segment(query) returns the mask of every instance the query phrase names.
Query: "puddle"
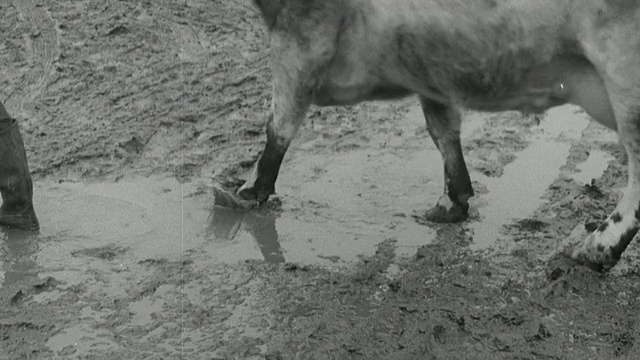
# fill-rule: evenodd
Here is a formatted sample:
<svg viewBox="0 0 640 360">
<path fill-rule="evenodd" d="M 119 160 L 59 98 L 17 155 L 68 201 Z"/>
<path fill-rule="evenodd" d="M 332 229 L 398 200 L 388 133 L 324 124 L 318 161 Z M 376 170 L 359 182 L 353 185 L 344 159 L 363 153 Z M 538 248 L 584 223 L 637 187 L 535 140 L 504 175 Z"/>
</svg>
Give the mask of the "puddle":
<svg viewBox="0 0 640 360">
<path fill-rule="evenodd" d="M 213 235 L 220 241 L 227 240 L 231 245 L 224 251 L 232 257 L 241 256 L 247 245 L 257 243 L 265 260 L 275 262 L 286 261 L 329 264 L 357 259 L 358 255 L 372 255 L 380 242 L 393 237 L 397 242 L 397 254 L 401 256 L 413 256 L 418 247 L 427 243 L 435 237 L 435 231 L 415 223 L 407 213 L 417 208 L 424 208 L 425 204 L 436 201 L 442 184 L 424 186 L 427 178 L 443 176 L 438 166 L 439 174 L 427 176 L 427 163 L 441 160 L 438 152 L 433 149 L 403 156 L 380 150 L 358 150 L 336 155 L 323 155 L 306 154 L 284 165 L 277 188 L 285 196 L 282 214 L 277 216 L 248 213 L 220 209 L 214 212 Z M 432 188 L 432 193 L 425 194 L 426 190 Z"/>
<path fill-rule="evenodd" d="M 242 257 L 242 249 L 231 249 L 246 240 L 249 244 L 256 243 L 265 261 L 276 263 L 286 262 L 279 241 L 279 237 L 276 227 L 276 215 L 271 213 L 261 214 L 253 212 L 241 211 L 216 207 L 213 211 L 213 220 L 208 230 L 216 240 L 222 242 L 230 242 L 231 248 L 224 250 L 228 253 L 235 254 L 235 258 Z"/>
<path fill-rule="evenodd" d="M 38 250 L 38 236 L 30 233 L 17 230 L 7 229 L 0 229 L 0 286 L 14 284 L 25 280 L 30 277 L 37 277 L 35 257 Z"/>
<path fill-rule="evenodd" d="M 390 238 L 396 240 L 398 256 L 413 256 L 417 248 L 430 242 L 436 235 L 434 230 L 416 223 L 410 215 L 415 209 L 424 209 L 436 202 L 443 186 L 442 163 L 439 152 L 430 141 L 426 141 L 423 150 L 389 147 L 374 139 L 367 148 L 340 152 L 324 151 L 323 155 L 306 151 L 284 164 L 277 188 L 284 198 L 282 213 L 239 212 L 214 207 L 210 179 L 199 179 L 181 185 L 174 178 L 152 177 L 124 178 L 117 182 L 69 183 L 39 182 L 35 184 L 34 201 L 41 225 L 41 232 L 28 241 L 19 240 L 20 234 L 5 234 L 0 240 L 0 278 L 3 282 L 16 281 L 25 276 L 38 276 L 39 271 L 60 280 L 66 287 L 78 284 L 95 277 L 86 271 L 127 272 L 132 263 L 155 258 L 175 259 L 187 254 L 192 258 L 209 263 L 233 263 L 249 259 L 263 260 L 275 263 L 295 262 L 331 265 L 357 260 L 361 255 L 373 255 L 378 244 Z M 407 128 L 396 137 L 415 139 L 415 131 L 425 126 L 423 120 L 406 119 L 399 126 Z"/>
<path fill-rule="evenodd" d="M 204 230 L 210 216 L 212 196 L 198 196 L 199 189 L 196 184 L 179 184 L 175 179 L 155 178 L 136 178 L 113 183 L 36 183 L 34 191 L 34 200 L 41 225 L 40 234 L 30 234 L 18 231 L 1 233 L 0 275 L 4 285 L 10 281 L 19 281 L 17 273 L 36 275 L 39 269 L 46 269 L 48 274 L 66 282 L 68 286 L 82 282 L 92 276 L 85 271 L 102 267 L 106 269 L 126 271 L 125 259 L 129 258 L 136 262 L 144 259 L 181 256 L 182 252 L 201 246 L 207 241 Z M 92 266 L 85 266 L 90 261 Z"/>
<path fill-rule="evenodd" d="M 579 183 L 587 184 L 591 184 L 592 179 L 595 179 L 600 177 L 606 169 L 610 161 L 614 160 L 613 156 L 603 151 L 596 150 L 589 153 L 589 156 L 585 162 L 581 163 L 576 166 L 579 172 L 572 174 L 572 178 Z"/>
<path fill-rule="evenodd" d="M 42 182 L 35 185 L 34 200 L 41 224 L 41 229 L 36 241 L 39 245 L 37 256 L 38 267 L 43 268 L 51 275 L 72 285 L 86 280 L 87 263 L 91 260 L 92 268 L 117 268 L 115 264 L 131 256 L 137 261 L 149 258 L 179 256 L 183 250 L 198 246 L 206 240 L 200 234 L 209 214 L 207 200 L 189 195 L 198 191 L 195 185 L 182 185 L 173 179 L 153 178 L 136 178 L 113 183 L 97 183 L 93 184 L 73 183 L 54 184 Z M 0 267 L 5 273 L 14 267 L 15 262 L 2 260 Z M 20 258 L 25 256 L 15 253 L 7 257 Z M 95 254 L 90 249 L 99 249 Z M 13 241 L 10 237 L 5 243 Z"/>
<path fill-rule="evenodd" d="M 19 281 L 26 276 L 38 276 L 39 271 L 62 281 L 65 287 L 81 283 L 95 276 L 86 271 L 127 272 L 131 264 L 147 259 L 160 258 L 176 259 L 185 254 L 208 263 L 233 263 L 248 259 L 257 259 L 277 263 L 284 261 L 333 265 L 358 259 L 359 255 L 372 255 L 380 242 L 390 238 L 397 239 L 399 255 L 412 256 L 418 247 L 430 241 L 436 235 L 433 230 L 417 224 L 406 213 L 436 200 L 442 184 L 431 184 L 425 187 L 428 162 L 440 163 L 436 148 L 413 154 L 390 154 L 383 150 L 354 151 L 336 156 L 309 156 L 285 166 L 279 190 L 287 196 L 282 214 L 234 211 L 213 207 L 213 196 L 208 178 L 180 185 L 174 178 L 142 177 L 126 179 L 113 183 L 36 183 L 34 199 L 41 224 L 40 234 L 1 232 L 0 277 L 3 283 Z M 315 167 L 327 169 L 322 175 L 314 171 Z M 431 176 L 441 179 L 441 167 L 437 165 L 438 173 Z M 425 195 L 425 188 L 433 189 L 431 193 Z"/>
<path fill-rule="evenodd" d="M 473 173 L 472 177 L 487 186 L 488 193 L 478 197 L 480 202 L 485 204 L 479 208 L 480 216 L 480 221 L 470 224 L 469 228 L 473 229 L 473 242 L 469 247 L 476 250 L 484 249 L 495 245 L 500 236 L 503 226 L 510 223 L 515 219 L 524 218 L 528 216 L 543 203 L 541 198 L 548 187 L 559 175 L 561 166 L 565 164 L 568 156 L 572 140 L 579 140 L 590 121 L 584 113 L 578 112 L 576 107 L 570 106 L 564 106 L 550 110 L 539 127 L 541 132 L 531 140 L 528 147 L 515 155 L 518 157 L 504 169 L 504 174 L 499 178 L 490 178 L 478 173 Z M 590 175 L 599 172 L 601 162 L 585 164 L 585 169 L 592 169 L 586 174 Z"/>
<path fill-rule="evenodd" d="M 416 223 L 409 215 L 416 210 L 425 210 L 437 201 L 443 187 L 442 160 L 435 146 L 426 138 L 419 152 L 416 146 L 387 146 L 389 141 L 370 142 L 381 145 L 346 151 L 315 153 L 306 150 L 283 165 L 277 188 L 283 199 L 283 210 L 280 214 L 236 211 L 212 207 L 213 197 L 209 179 L 199 179 L 182 185 L 173 178 L 149 177 L 129 178 L 110 183 L 36 183 L 35 201 L 42 229 L 38 235 L 0 231 L 0 284 L 19 281 L 28 276 L 37 276 L 40 269 L 71 286 L 94 276 L 85 272 L 88 268 L 119 272 L 128 271 L 129 264 L 152 258 L 176 259 L 185 254 L 207 263 L 233 263 L 248 259 L 257 259 L 275 263 L 294 262 L 334 265 L 355 260 L 362 255 L 373 255 L 378 244 L 388 239 L 395 239 L 398 256 L 413 256 L 417 248 L 430 242 L 437 236 L 434 229 Z M 551 110 L 540 126 L 540 132 L 505 170 L 501 178 L 489 178 L 474 172 L 472 177 L 487 186 L 488 194 L 479 196 L 481 220 L 469 225 L 474 234 L 473 249 L 482 249 L 495 244 L 503 225 L 527 216 L 540 205 L 542 195 L 566 161 L 571 141 L 578 138 L 589 123 L 585 114 L 577 114 L 574 107 L 562 107 Z M 582 181 L 599 176 L 610 158 L 606 154 L 595 152 L 580 167 L 576 177 Z M 409 142 L 424 123 L 413 118 L 421 115 L 414 109 L 401 125 L 407 128 L 402 132 Z M 483 116 L 472 116 L 465 129 L 472 132 L 483 124 Z"/>
<path fill-rule="evenodd" d="M 263 259 L 273 262 L 319 263 L 329 265 L 355 260 L 361 255 L 373 255 L 378 244 L 387 239 L 396 239 L 396 255 L 401 256 L 414 256 L 417 248 L 431 242 L 436 236 L 435 230 L 415 223 L 410 214 L 415 210 L 424 209 L 436 202 L 443 188 L 442 159 L 435 146 L 427 139 L 419 151 L 402 146 L 393 146 L 406 138 L 415 140 L 415 132 L 425 126 L 418 106 L 397 126 L 403 128 L 399 135 L 384 135 L 371 139 L 370 143 L 380 145 L 346 151 L 314 153 L 309 143 L 300 144 L 296 150 L 300 153 L 283 164 L 277 185 L 277 192 L 283 196 L 283 212 L 278 215 L 247 213 L 220 209 L 214 212 L 214 221 L 211 231 L 220 243 L 226 241 L 229 245 L 224 251 L 231 258 L 246 257 L 247 247 L 257 243 Z"/>
</svg>

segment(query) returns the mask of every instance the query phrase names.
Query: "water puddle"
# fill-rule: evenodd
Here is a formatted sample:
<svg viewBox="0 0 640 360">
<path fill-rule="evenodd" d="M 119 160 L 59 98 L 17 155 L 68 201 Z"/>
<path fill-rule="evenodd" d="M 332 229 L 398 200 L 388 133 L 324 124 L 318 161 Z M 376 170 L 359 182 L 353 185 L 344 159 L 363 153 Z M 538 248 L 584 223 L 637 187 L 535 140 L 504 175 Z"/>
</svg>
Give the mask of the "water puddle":
<svg viewBox="0 0 640 360">
<path fill-rule="evenodd" d="M 0 231 L 0 285 L 19 281 L 29 276 L 37 276 L 41 269 L 70 286 L 81 283 L 92 277 L 86 269 L 109 272 L 126 272 L 131 264 L 147 259 L 178 258 L 186 254 L 207 263 L 233 263 L 248 259 L 264 260 L 272 263 L 293 262 L 333 265 L 356 260 L 360 255 L 373 255 L 377 245 L 386 240 L 394 239 L 398 256 L 413 256 L 417 248 L 431 242 L 436 236 L 435 229 L 415 223 L 410 212 L 427 208 L 436 202 L 443 188 L 442 159 L 430 140 L 426 139 L 402 146 L 386 145 L 415 139 L 415 132 L 425 125 L 414 108 L 403 124 L 404 131 L 393 141 L 379 141 L 381 145 L 335 152 L 306 150 L 284 163 L 276 189 L 283 197 L 283 212 L 236 211 L 214 207 L 210 179 L 199 179 L 183 184 L 173 178 L 151 177 L 126 178 L 116 182 L 84 183 L 36 183 L 35 202 L 41 225 L 40 234 L 9 231 Z M 474 234 L 473 248 L 482 249 L 495 244 L 504 225 L 530 214 L 540 205 L 542 195 L 566 161 L 571 141 L 579 139 L 588 122 L 585 114 L 577 114 L 574 107 L 561 107 L 551 111 L 541 125 L 539 133 L 506 169 L 502 178 L 488 178 L 476 172 L 471 176 L 487 187 L 489 193 L 479 196 L 481 220 L 469 225 Z M 600 175 L 610 158 L 605 153 L 593 152 L 587 161 L 580 165 L 576 178 L 584 182 Z M 464 131 L 473 131 L 483 124 L 483 116 L 472 116 Z"/>
<path fill-rule="evenodd" d="M 38 251 L 38 236 L 30 233 L 16 230 L 0 228 L 0 286 L 3 284 L 12 284 L 21 282 L 31 277 L 36 278 L 38 273 L 35 271 L 36 263 L 36 255 Z"/>
<path fill-rule="evenodd" d="M 592 180 L 600 177 L 606 169 L 610 161 L 614 160 L 613 156 L 603 151 L 596 150 L 589 153 L 589 156 L 585 162 L 581 163 L 576 166 L 579 172 L 572 174 L 572 178 L 579 183 L 590 184 Z"/>
<path fill-rule="evenodd" d="M 132 264 L 147 259 L 167 258 L 176 259 L 186 254 L 207 263 L 233 263 L 248 259 L 255 259 L 278 263 L 286 261 L 332 265 L 355 260 L 361 255 L 372 255 L 380 242 L 393 237 L 397 242 L 399 255 L 411 256 L 419 246 L 429 242 L 436 235 L 433 230 L 417 224 L 405 212 L 435 201 L 443 184 L 430 185 L 431 193 L 425 196 L 426 161 L 440 162 L 438 152 L 433 149 L 413 154 L 389 154 L 382 150 L 353 151 L 333 158 L 325 155 L 307 156 L 299 162 L 291 162 L 285 166 L 279 190 L 287 196 L 282 213 L 242 212 L 214 207 L 210 179 L 203 179 L 183 184 L 172 178 L 142 177 L 123 179 L 117 182 L 85 183 L 36 183 L 34 199 L 41 224 L 39 235 L 17 231 L 0 233 L 0 285 L 16 282 L 43 271 L 70 286 L 85 282 L 96 275 L 86 271 L 126 272 Z M 326 169 L 325 173 L 317 173 L 316 168 Z M 439 165 L 439 173 L 434 175 L 439 180 L 442 176 Z"/>
<path fill-rule="evenodd" d="M 478 173 L 473 173 L 472 176 L 487 187 L 488 194 L 479 196 L 479 202 L 483 202 L 479 209 L 481 220 L 469 225 L 474 234 L 470 248 L 478 250 L 494 246 L 501 235 L 504 225 L 511 223 L 514 219 L 525 218 L 535 211 L 542 203 L 542 197 L 549 186 L 558 176 L 560 172 L 560 167 L 566 163 L 572 140 L 579 140 L 590 121 L 586 115 L 578 111 L 576 107 L 570 106 L 564 106 L 550 110 L 539 127 L 540 131 L 534 138 L 529 139 L 530 145 L 525 149 L 517 154 L 517 159 L 505 167 L 504 174 L 499 178 L 490 178 Z M 600 176 L 604 170 L 601 160 L 596 156 L 596 160 L 584 165 L 584 169 L 590 169 L 583 175 L 596 177 Z"/>
<path fill-rule="evenodd" d="M 241 256 L 248 244 L 259 243 L 263 259 L 274 262 L 292 261 L 296 262 L 329 264 L 357 259 L 359 255 L 372 255 L 380 242 L 393 237 L 397 242 L 397 254 L 401 256 L 411 256 L 419 246 L 426 244 L 436 236 L 432 229 L 416 224 L 406 212 L 423 207 L 425 203 L 436 201 L 442 184 L 424 186 L 428 162 L 440 160 L 440 154 L 434 149 L 403 156 L 378 150 L 358 150 L 334 156 L 307 154 L 284 165 L 278 184 L 278 191 L 285 195 L 282 214 L 271 214 L 247 213 L 221 209 L 215 210 L 213 232 L 218 241 L 226 241 L 230 244 L 224 251 L 231 257 Z M 426 195 L 425 190 L 433 187 L 432 192 Z M 442 177 L 440 168 L 438 174 L 433 176 Z"/>
</svg>

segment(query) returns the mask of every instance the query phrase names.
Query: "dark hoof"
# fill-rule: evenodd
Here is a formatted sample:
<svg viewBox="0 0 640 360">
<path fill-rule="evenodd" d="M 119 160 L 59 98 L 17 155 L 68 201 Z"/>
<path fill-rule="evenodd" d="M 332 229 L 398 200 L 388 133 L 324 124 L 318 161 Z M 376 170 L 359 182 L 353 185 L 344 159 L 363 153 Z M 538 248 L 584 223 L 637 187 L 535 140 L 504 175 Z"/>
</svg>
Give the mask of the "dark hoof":
<svg viewBox="0 0 640 360">
<path fill-rule="evenodd" d="M 594 258 L 586 256 L 579 256 L 571 258 L 575 263 L 589 268 L 595 271 L 600 272 L 608 272 L 617 264 L 618 260 L 611 256 L 605 257 L 598 257 Z"/>
<path fill-rule="evenodd" d="M 547 277 L 551 282 L 571 272 L 573 268 L 580 267 L 587 268 L 600 273 L 609 271 L 617 264 L 617 260 L 612 257 L 605 255 L 601 257 L 590 257 L 578 252 L 573 248 L 567 248 L 550 259 L 547 266 Z"/>
<path fill-rule="evenodd" d="M 596 242 L 596 233 L 591 233 L 582 241 L 575 243 L 573 243 L 566 247 L 563 253 L 577 263 L 584 266 L 599 272 L 607 272 L 617 264 L 621 256 L 621 252 L 616 252 L 612 246 L 604 246 Z"/>
<path fill-rule="evenodd" d="M 429 210 L 424 214 L 423 219 L 429 221 L 437 223 L 453 223 L 460 222 L 468 218 L 468 211 L 469 207 L 468 205 L 464 206 L 460 204 L 454 204 L 448 209 L 441 205 L 437 205 Z"/>
<path fill-rule="evenodd" d="M 252 200 L 257 201 L 261 204 L 265 203 L 268 199 L 270 195 L 275 193 L 274 189 L 258 189 L 251 187 L 252 188 L 247 187 L 247 188 L 242 187 L 238 190 L 238 194 L 242 199 L 251 201 Z"/>
<path fill-rule="evenodd" d="M 0 226 L 8 228 L 26 230 L 31 231 L 35 231 L 39 230 L 39 223 L 35 214 L 33 207 L 29 207 L 28 209 L 20 213 L 16 213 L 0 212 Z"/>
<path fill-rule="evenodd" d="M 559 279 L 572 271 L 576 266 L 580 266 L 580 264 L 565 253 L 558 253 L 549 260 L 547 266 L 546 276 L 549 281 L 555 281 Z"/>
<path fill-rule="evenodd" d="M 213 188 L 214 198 L 214 205 L 225 208 L 232 209 L 238 209 L 245 210 L 254 208 L 259 205 L 257 201 L 253 200 L 246 200 L 234 192 L 227 190 L 221 186 L 214 184 Z"/>
</svg>

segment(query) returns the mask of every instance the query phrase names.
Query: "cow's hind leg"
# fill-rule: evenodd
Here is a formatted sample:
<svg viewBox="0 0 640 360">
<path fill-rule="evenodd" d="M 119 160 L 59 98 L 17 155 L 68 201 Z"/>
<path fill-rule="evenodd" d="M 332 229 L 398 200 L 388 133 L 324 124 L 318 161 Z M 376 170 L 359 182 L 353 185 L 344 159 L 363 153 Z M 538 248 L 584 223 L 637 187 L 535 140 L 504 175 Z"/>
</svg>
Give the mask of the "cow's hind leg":
<svg viewBox="0 0 640 360">
<path fill-rule="evenodd" d="M 597 270 L 607 270 L 615 265 L 640 228 L 640 98 L 629 100 L 628 92 L 620 90 L 611 92 L 611 99 L 615 109 L 616 120 L 620 141 L 628 155 L 628 184 L 622 199 L 613 212 L 601 225 L 601 226 L 569 252 L 574 259 Z M 623 94 L 622 96 L 616 96 L 616 93 Z M 640 89 L 640 82 L 636 88 Z"/>
<path fill-rule="evenodd" d="M 246 200 L 256 200 L 262 203 L 266 201 L 271 194 L 275 193 L 275 183 L 277 179 L 280 167 L 288 147 L 295 136 L 303 120 L 310 103 L 309 92 L 305 85 L 304 72 L 291 69 L 287 69 L 283 66 L 277 66 L 274 70 L 273 95 L 271 113 L 266 124 L 267 141 L 262 154 L 256 164 L 249 179 L 238 191 L 239 195 Z"/>
<path fill-rule="evenodd" d="M 622 199 L 609 217 L 602 223 L 600 227 L 569 252 L 573 258 L 598 270 L 607 270 L 615 265 L 640 228 L 640 58 L 638 54 L 640 50 L 639 25 L 631 16 L 619 22 L 606 23 L 610 28 L 605 32 L 592 32 L 593 38 L 585 38 L 583 45 L 587 56 L 601 75 L 608 95 L 620 141 L 626 152 L 628 159 L 628 183 Z M 606 123 L 595 116 L 600 122 Z M 602 115 L 607 116 L 606 110 Z"/>
<path fill-rule="evenodd" d="M 458 109 L 452 106 L 435 102 L 424 97 L 419 97 L 429 133 L 440 152 L 444 163 L 444 193 L 439 199 L 436 205 L 425 214 L 425 218 L 431 221 L 445 223 L 457 222 L 465 219 L 468 215 L 468 199 L 474 194 L 469 174 L 463 156 L 460 140 L 460 129 L 461 115 Z"/>
</svg>

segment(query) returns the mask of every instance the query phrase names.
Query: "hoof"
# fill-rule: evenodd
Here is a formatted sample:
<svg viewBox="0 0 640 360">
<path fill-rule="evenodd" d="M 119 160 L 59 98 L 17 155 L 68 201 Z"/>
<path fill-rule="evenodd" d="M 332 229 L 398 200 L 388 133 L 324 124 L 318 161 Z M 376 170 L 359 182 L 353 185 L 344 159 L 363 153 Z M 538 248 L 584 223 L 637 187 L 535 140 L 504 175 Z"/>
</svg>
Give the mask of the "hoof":
<svg viewBox="0 0 640 360">
<path fill-rule="evenodd" d="M 604 272 L 608 271 L 616 265 L 620 258 L 621 254 L 617 254 L 612 247 L 596 243 L 596 237 L 595 233 L 591 233 L 585 240 L 567 248 L 563 251 L 564 255 L 568 257 L 577 264 L 588 267 L 599 272 Z"/>
<path fill-rule="evenodd" d="M 213 188 L 214 196 L 214 204 L 221 207 L 231 209 L 238 209 L 245 210 L 254 208 L 259 205 L 257 201 L 253 200 L 246 200 L 242 198 L 237 194 L 235 192 L 226 190 L 221 186 L 214 184 Z"/>
<path fill-rule="evenodd" d="M 31 205 L 28 209 L 22 212 L 18 213 L 0 212 L 0 226 L 8 228 L 18 229 L 31 231 L 35 231 L 39 230 L 39 223 L 35 214 L 34 210 Z"/>
<path fill-rule="evenodd" d="M 576 267 L 581 265 L 566 253 L 558 253 L 549 260 L 547 264 L 546 271 L 546 276 L 549 281 L 555 281 L 559 279 L 572 271 Z"/>
<path fill-rule="evenodd" d="M 596 254 L 592 252 L 585 253 L 581 252 L 572 252 L 571 259 L 577 263 L 577 264 L 591 268 L 593 270 L 600 272 L 606 272 L 612 269 L 617 263 L 619 259 L 613 256 L 613 252 L 611 248 L 610 248 Z"/>
<path fill-rule="evenodd" d="M 256 201 L 261 204 L 265 203 L 268 199 L 270 195 L 275 193 L 275 189 L 257 189 L 254 187 L 244 187 L 244 186 L 239 189 L 237 193 L 242 199 L 250 201 Z"/>
<path fill-rule="evenodd" d="M 468 218 L 468 212 L 469 206 L 455 203 L 454 203 L 448 208 L 439 204 L 435 206 L 426 212 L 423 217 L 426 220 L 437 223 L 453 223 L 460 222 Z"/>
</svg>

